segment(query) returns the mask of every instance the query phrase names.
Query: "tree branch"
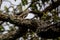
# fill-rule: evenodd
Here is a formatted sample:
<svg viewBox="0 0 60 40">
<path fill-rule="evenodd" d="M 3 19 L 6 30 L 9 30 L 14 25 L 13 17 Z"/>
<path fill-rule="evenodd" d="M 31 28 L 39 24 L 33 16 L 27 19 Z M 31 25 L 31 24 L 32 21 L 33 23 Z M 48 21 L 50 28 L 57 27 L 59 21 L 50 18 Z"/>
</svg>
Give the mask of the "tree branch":
<svg viewBox="0 0 60 40">
<path fill-rule="evenodd" d="M 16 33 L 12 34 L 10 33 L 6 35 L 9 35 L 9 34 L 13 35 L 12 38 L 15 39 L 13 38 L 18 38 L 22 36 L 23 34 L 24 36 L 24 32 L 25 34 L 28 28 L 35 32 L 37 27 L 39 27 L 38 22 L 40 21 L 38 20 L 29 20 L 21 18 L 19 19 L 15 19 L 16 17 L 14 18 L 12 17 L 16 15 L 11 16 L 4 14 L 0 14 L 0 22 L 1 20 L 4 21 L 9 22 L 13 24 L 18 26 L 20 28 Z M 34 29 L 33 30 L 33 28 L 34 28 Z M 19 36 L 16 36 L 17 35 Z M 5 35 L 5 37 L 6 37 L 6 36 Z M 9 37 L 10 36 L 8 36 L 8 37 Z"/>
<path fill-rule="evenodd" d="M 27 19 L 20 18 L 18 19 L 16 17 L 18 17 L 18 15 L 16 16 L 15 15 L 12 16 L 12 15 L 9 16 L 9 15 L 6 15 L 6 14 L 0 14 L 0 21 L 6 21 L 6 22 L 9 22 L 18 26 L 19 28 L 26 29 L 24 32 L 26 32 L 27 29 L 29 28 L 30 29 L 34 31 L 36 31 L 37 27 L 40 27 L 40 25 L 39 24 L 40 24 L 40 20 L 27 20 Z M 46 8 L 44 11 L 42 11 L 42 13 L 47 11 L 51 11 L 52 9 L 54 9 L 60 5 L 60 1 L 58 0 L 57 2 L 54 3 L 54 4 L 52 4 Z M 17 33 L 15 33 L 14 35 L 17 35 Z M 21 32 L 21 31 L 18 31 L 18 32 Z M 19 38 L 21 35 L 19 37 L 16 38 Z M 39 15 L 40 13 L 38 14 Z M 33 29 L 33 28 L 35 28 Z M 39 24 L 38 24 L 39 23 Z M 59 25 L 60 26 L 60 25 Z M 22 33 L 21 33 L 22 34 Z M 13 38 L 14 38 L 14 37 Z"/>
<path fill-rule="evenodd" d="M 49 5 L 51 6 L 49 6 L 42 11 L 45 12 L 50 11 L 54 9 L 60 5 L 60 0 L 57 0 L 57 1 L 51 4 Z"/>
<path fill-rule="evenodd" d="M 57 0 L 57 1 L 52 4 L 51 4 L 41 12 L 42 11 L 35 12 L 37 11 L 29 11 L 32 13 L 37 14 L 41 19 L 41 17 L 45 11 L 45 13 L 48 11 L 50 11 L 56 8 L 60 5 L 60 0 Z"/>
</svg>

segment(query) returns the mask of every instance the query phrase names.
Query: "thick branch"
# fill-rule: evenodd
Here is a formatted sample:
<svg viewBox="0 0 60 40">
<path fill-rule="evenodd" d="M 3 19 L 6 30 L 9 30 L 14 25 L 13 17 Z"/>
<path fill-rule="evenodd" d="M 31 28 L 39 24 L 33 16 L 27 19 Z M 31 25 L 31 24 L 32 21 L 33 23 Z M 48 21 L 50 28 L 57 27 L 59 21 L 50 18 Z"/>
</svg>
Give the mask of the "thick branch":
<svg viewBox="0 0 60 40">
<path fill-rule="evenodd" d="M 9 22 L 18 26 L 20 27 L 18 28 L 22 27 L 20 28 L 25 29 L 26 27 L 26 29 L 30 28 L 31 30 L 36 31 L 37 27 L 41 27 L 39 26 L 41 25 L 37 24 L 41 22 L 37 20 L 29 20 L 21 18 L 17 19 L 16 17 L 12 17 L 16 15 L 11 16 L 10 14 L 10 16 L 5 14 L 0 14 L 0 20 L 3 21 Z M 50 11 L 55 8 L 59 6 L 60 4 L 59 2 L 60 2 L 60 1 L 59 1 L 55 2 L 54 4 L 52 4 L 45 9 L 42 13 L 48 11 L 49 10 Z M 38 12 L 37 14 L 39 15 Z M 34 29 L 33 30 L 33 28 L 34 28 Z M 22 34 L 22 33 L 21 32 L 21 34 Z M 15 35 L 16 35 L 16 34 L 15 33 Z"/>
<path fill-rule="evenodd" d="M 60 22 L 57 23 L 53 24 L 52 24 L 48 26 L 44 27 L 46 28 L 38 29 L 41 30 L 37 32 L 37 35 L 43 38 L 55 38 L 60 37 Z"/>
<path fill-rule="evenodd" d="M 12 17 L 15 16 L 15 15 L 12 16 L 11 15 L 10 16 L 5 14 L 0 14 L 0 22 L 2 20 L 3 21 L 9 22 L 19 27 L 19 30 L 18 30 L 13 34 L 10 35 L 10 33 L 6 35 L 10 35 L 11 36 L 11 35 L 14 35 L 12 36 L 12 39 L 15 39 L 20 37 L 25 34 L 24 33 L 26 33 L 27 29 L 29 28 L 29 29 L 31 29 L 31 30 L 36 31 L 36 28 L 39 27 L 38 23 L 39 23 L 39 20 L 27 20 L 27 19 L 20 18 L 20 19 L 15 19 L 16 17 Z M 9 36 L 7 36 L 7 39 Z M 34 29 L 33 28 L 34 28 Z M 6 37 L 6 36 L 5 37 Z M 11 38 L 10 38 L 11 39 Z"/>
</svg>

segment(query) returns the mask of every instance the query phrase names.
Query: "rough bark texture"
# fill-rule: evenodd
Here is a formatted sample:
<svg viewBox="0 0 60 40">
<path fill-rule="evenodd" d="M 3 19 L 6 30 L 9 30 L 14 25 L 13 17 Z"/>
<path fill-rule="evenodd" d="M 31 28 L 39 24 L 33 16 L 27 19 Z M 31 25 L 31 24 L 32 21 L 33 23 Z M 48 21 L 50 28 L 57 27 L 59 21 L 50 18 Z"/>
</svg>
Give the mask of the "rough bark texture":
<svg viewBox="0 0 60 40">
<path fill-rule="evenodd" d="M 19 28 L 19 30 L 13 32 L 13 34 L 10 32 L 7 34 L 6 35 L 4 38 L 4 35 L 0 35 L 0 39 L 2 36 L 4 39 L 7 38 L 9 38 L 9 40 L 15 40 L 16 39 L 20 37 L 25 34 L 28 28 L 34 31 L 35 32 L 38 27 L 41 27 L 40 24 L 40 20 L 33 19 L 35 20 L 29 19 L 24 19 L 20 17 L 21 18 L 17 18 L 18 16 L 19 15 L 15 15 L 11 16 L 13 15 L 1 14 L 0 12 L 0 21 L 4 21 L 9 22 L 13 24 L 18 26 Z M 56 23 L 56 24 L 46 26 L 46 27 L 42 29 L 40 28 L 41 32 L 40 30 L 39 34 L 44 35 L 42 33 L 46 34 L 45 33 L 47 34 L 48 31 L 47 30 L 51 31 L 50 30 L 51 28 L 53 31 L 52 30 L 53 34 L 55 32 L 59 32 L 60 32 L 60 31 L 57 31 L 58 30 L 56 29 L 56 31 L 55 30 L 55 29 L 52 29 L 58 27 L 56 28 L 59 28 L 60 30 L 59 26 L 60 26 L 60 23 Z M 60 5 L 60 0 L 57 1 L 53 4 L 52 4 L 46 8 L 46 9 L 41 12 L 37 13 L 40 17 L 40 13 L 47 12 L 48 11 L 52 11 L 50 10 L 54 9 Z M 43 37 L 42 35 L 41 37 Z M 30 10 L 30 12 L 31 12 L 31 11 Z M 32 12 L 33 12 L 33 11 L 32 10 Z M 35 13 L 36 13 L 36 12 L 35 11 Z M 23 30 L 22 31 L 22 29 L 23 29 Z M 11 37 L 10 38 L 10 36 L 11 36 Z M 59 24 L 59 25 L 58 25 L 58 24 Z M 15 39 L 14 39 L 14 38 L 15 38 Z"/>
</svg>

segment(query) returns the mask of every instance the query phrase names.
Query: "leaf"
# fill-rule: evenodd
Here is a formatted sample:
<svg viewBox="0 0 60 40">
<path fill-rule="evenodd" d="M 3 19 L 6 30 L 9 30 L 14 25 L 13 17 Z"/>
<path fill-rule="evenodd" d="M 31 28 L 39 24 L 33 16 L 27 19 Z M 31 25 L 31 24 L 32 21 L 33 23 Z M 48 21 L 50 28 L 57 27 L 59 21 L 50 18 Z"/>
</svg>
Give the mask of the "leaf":
<svg viewBox="0 0 60 40">
<path fill-rule="evenodd" d="M 4 30 L 3 26 L 0 25 L 0 32 L 3 32 Z"/>
<path fill-rule="evenodd" d="M 22 5 L 24 5 L 28 4 L 28 1 L 26 0 L 22 0 Z"/>
<path fill-rule="evenodd" d="M 32 10 L 34 11 L 38 10 L 36 4 L 32 4 L 31 7 Z"/>
<path fill-rule="evenodd" d="M 21 4 L 17 6 L 17 7 L 20 13 L 21 11 L 22 13 L 22 5 Z"/>
<path fill-rule="evenodd" d="M 57 15 L 54 15 L 53 21 L 56 22 L 60 19 L 59 18 Z"/>
<path fill-rule="evenodd" d="M 48 12 L 44 13 L 46 12 L 43 12 L 43 15 L 41 19 L 43 20 L 49 20 L 50 19 L 50 16 L 48 16 Z M 49 18 L 49 19 L 48 19 L 48 18 Z"/>
<path fill-rule="evenodd" d="M 8 8 L 5 6 L 4 7 L 4 11 L 5 9 L 7 13 L 8 12 Z"/>
</svg>

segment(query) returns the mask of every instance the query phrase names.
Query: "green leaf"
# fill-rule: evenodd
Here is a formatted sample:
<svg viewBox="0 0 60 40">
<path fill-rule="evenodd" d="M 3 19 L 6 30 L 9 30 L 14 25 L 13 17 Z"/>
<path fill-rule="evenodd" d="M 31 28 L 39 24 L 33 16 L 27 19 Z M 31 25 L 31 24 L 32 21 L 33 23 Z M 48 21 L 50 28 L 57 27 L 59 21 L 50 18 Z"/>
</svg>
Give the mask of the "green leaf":
<svg viewBox="0 0 60 40">
<path fill-rule="evenodd" d="M 17 6 L 17 7 L 20 13 L 21 11 L 22 13 L 22 5 L 21 4 Z"/>
<path fill-rule="evenodd" d="M 3 26 L 0 25 L 0 32 L 3 32 L 4 30 Z"/>
<path fill-rule="evenodd" d="M 34 11 L 38 10 L 36 4 L 32 4 L 31 7 L 32 10 Z"/>
<path fill-rule="evenodd" d="M 41 19 L 45 21 L 45 20 L 49 20 L 50 18 L 50 16 L 48 16 L 48 12 L 44 13 L 46 12 L 43 12 L 43 15 Z"/>
<path fill-rule="evenodd" d="M 28 3 L 28 1 L 26 0 L 22 0 L 22 5 L 27 5 Z"/>
<path fill-rule="evenodd" d="M 59 18 L 57 15 L 54 15 L 53 21 L 56 22 L 60 19 Z"/>
<path fill-rule="evenodd" d="M 7 13 L 8 12 L 8 8 L 5 6 L 4 7 L 4 11 L 5 9 Z"/>
</svg>

